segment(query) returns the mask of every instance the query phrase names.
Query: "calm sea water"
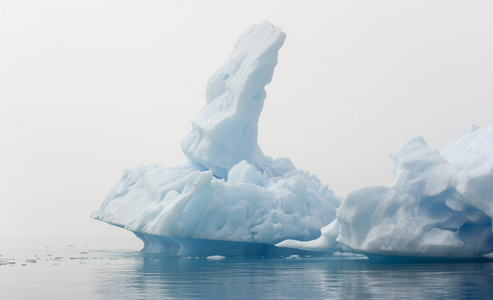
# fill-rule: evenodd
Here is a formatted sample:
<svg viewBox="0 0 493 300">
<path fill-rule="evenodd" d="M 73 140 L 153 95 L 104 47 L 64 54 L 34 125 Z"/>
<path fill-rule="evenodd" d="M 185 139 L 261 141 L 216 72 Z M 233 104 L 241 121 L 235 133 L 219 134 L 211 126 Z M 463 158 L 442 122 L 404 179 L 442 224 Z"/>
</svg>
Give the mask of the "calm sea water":
<svg viewBox="0 0 493 300">
<path fill-rule="evenodd" d="M 95 240 L 90 241 L 44 240 L 0 240 L 0 299 L 222 299 L 450 299 L 493 299 L 493 262 L 431 263 L 417 263 L 377 262 L 362 258 L 341 256 L 333 257 L 268 258 L 227 258 L 220 260 L 212 260 L 201 257 L 178 258 L 138 253 L 140 242 L 124 240 L 107 241 Z"/>
</svg>

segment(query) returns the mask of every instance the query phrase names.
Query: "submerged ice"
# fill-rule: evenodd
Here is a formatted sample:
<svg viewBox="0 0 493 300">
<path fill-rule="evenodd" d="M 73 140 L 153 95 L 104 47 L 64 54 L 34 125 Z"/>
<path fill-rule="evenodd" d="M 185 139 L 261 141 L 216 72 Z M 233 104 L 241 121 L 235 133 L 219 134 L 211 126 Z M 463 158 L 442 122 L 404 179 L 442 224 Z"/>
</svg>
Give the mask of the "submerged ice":
<svg viewBox="0 0 493 300">
<path fill-rule="evenodd" d="M 257 142 L 258 122 L 266 95 L 265 86 L 271 81 L 278 54 L 286 35 L 267 21 L 252 27 L 240 37 L 228 61 L 209 80 L 206 93 L 206 105 L 192 121 L 192 131 L 183 139 L 181 147 L 189 162 L 178 166 L 150 165 L 127 170 L 92 217 L 131 231 L 144 241 L 144 251 L 169 253 L 187 256 L 232 255 L 297 254 L 296 249 L 327 252 L 344 251 L 373 255 L 454 258 L 493 258 L 493 125 L 482 127 L 470 126 L 440 152 L 428 147 L 422 138 L 414 138 L 393 153 L 395 181 L 389 186 L 374 186 L 352 191 L 343 199 L 338 197 L 314 176 L 296 168 L 288 158 L 275 159 L 264 155 Z"/>
</svg>

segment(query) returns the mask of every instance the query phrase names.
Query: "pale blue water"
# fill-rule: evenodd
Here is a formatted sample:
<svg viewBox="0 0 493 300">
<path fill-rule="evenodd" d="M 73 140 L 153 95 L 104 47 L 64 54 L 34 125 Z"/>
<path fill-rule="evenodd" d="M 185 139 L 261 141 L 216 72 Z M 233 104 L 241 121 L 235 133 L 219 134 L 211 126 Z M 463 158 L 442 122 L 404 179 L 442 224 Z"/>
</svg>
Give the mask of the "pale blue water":
<svg viewBox="0 0 493 300">
<path fill-rule="evenodd" d="M 181 258 L 142 254 L 137 251 L 140 245 L 134 241 L 42 241 L 0 241 L 0 299 L 240 299 L 493 299 L 493 262 L 398 263 L 394 262 L 382 263 L 354 257 L 304 257 L 297 259 L 275 258 L 227 258 L 215 261 L 204 258 Z"/>
</svg>

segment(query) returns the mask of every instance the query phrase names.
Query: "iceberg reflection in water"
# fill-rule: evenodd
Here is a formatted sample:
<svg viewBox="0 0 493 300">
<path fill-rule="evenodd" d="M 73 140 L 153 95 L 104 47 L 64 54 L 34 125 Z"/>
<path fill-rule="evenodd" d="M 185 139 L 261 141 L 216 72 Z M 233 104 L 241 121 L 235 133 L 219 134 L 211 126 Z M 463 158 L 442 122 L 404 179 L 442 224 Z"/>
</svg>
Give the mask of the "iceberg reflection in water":
<svg viewBox="0 0 493 300">
<path fill-rule="evenodd" d="M 6 247 L 4 241 L 0 241 L 0 260 L 9 264 L 0 265 L 0 299 L 24 299 L 28 298 L 45 299 L 61 298 L 68 299 L 164 299 L 308 299 L 321 299 L 336 298 L 349 299 L 373 298 L 402 299 L 471 298 L 488 299 L 493 292 L 493 262 L 457 262 L 387 263 L 364 259 L 360 256 L 340 256 L 312 257 L 294 256 L 286 258 L 253 258 L 229 257 L 219 260 L 210 260 L 205 257 L 183 257 L 148 254 L 135 251 L 115 251 L 115 248 L 126 249 L 121 247 L 123 241 L 37 241 L 15 248 L 21 242 L 13 241 Z"/>
<path fill-rule="evenodd" d="M 98 294 L 117 296 L 135 296 L 181 298 L 235 298 L 266 299 L 286 298 L 290 299 L 353 298 L 393 298 L 408 299 L 453 297 L 458 298 L 488 298 L 493 291 L 493 263 L 415 263 L 387 264 L 347 257 L 328 257 L 289 259 L 275 258 L 228 258 L 218 261 L 212 261 L 202 258 L 185 258 L 152 256 L 143 254 L 134 254 L 141 258 L 131 265 L 123 266 L 118 270 L 103 270 L 94 274 L 94 284 Z"/>
</svg>

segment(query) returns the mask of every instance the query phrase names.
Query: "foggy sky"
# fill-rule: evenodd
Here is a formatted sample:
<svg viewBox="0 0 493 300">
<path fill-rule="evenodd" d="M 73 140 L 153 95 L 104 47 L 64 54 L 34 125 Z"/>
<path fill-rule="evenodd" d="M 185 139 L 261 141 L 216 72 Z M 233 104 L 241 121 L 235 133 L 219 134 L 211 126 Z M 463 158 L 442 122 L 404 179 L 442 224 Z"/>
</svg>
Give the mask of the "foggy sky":
<svg viewBox="0 0 493 300">
<path fill-rule="evenodd" d="M 191 129 L 190 121 L 204 105 L 207 80 L 228 58 L 239 35 L 252 25 L 267 20 L 288 34 L 271 82 L 267 87 L 267 96 L 259 125 L 259 144 L 265 154 L 274 157 L 289 157 L 297 167 L 314 174 L 341 196 L 354 189 L 376 184 L 389 185 L 393 180 L 389 152 L 415 136 L 423 136 L 430 147 L 440 149 L 453 139 L 469 124 L 484 126 L 493 123 L 493 6 L 491 1 L 270 1 L 151 1 L 43 1 L 5 0 L 0 2 L 0 238 L 124 238 L 132 236 L 121 229 L 90 219 L 91 212 L 97 209 L 124 169 L 149 164 L 179 165 L 186 160 L 180 149 L 180 141 Z"/>
</svg>

